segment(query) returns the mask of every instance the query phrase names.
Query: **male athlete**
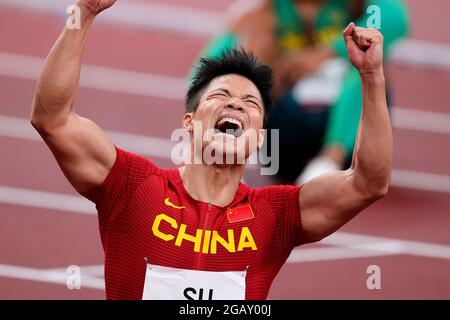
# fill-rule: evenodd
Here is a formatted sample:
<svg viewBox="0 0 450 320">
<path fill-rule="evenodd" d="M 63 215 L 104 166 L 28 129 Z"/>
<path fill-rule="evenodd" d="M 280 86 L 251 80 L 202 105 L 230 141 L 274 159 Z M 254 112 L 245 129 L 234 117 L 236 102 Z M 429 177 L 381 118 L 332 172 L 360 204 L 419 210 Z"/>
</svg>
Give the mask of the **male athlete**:
<svg viewBox="0 0 450 320">
<path fill-rule="evenodd" d="M 346 171 L 336 171 L 312 180 L 302 186 L 271 186 L 254 190 L 240 182 L 246 164 L 232 163 L 187 163 L 183 168 L 163 170 L 141 157 L 117 148 L 93 122 L 78 115 L 74 109 L 74 98 L 78 83 L 82 53 L 87 33 L 96 15 L 114 4 L 115 0 L 79 0 L 83 22 L 80 30 L 64 30 L 49 54 L 36 90 L 31 121 L 53 153 L 66 177 L 77 191 L 97 204 L 101 237 L 105 255 L 105 274 L 107 299 L 266 299 L 273 280 L 294 247 L 304 243 L 318 241 L 334 232 L 365 208 L 387 193 L 392 163 L 392 136 L 386 101 L 382 61 L 383 37 L 379 32 L 349 25 L 343 32 L 350 61 L 359 72 L 362 81 L 363 109 L 352 167 Z M 183 120 L 183 127 L 190 135 L 192 140 L 200 139 L 201 151 L 192 153 L 191 160 L 202 155 L 207 148 L 212 149 L 216 159 L 236 158 L 238 152 L 251 153 L 250 149 L 236 150 L 228 147 L 248 138 L 251 131 L 260 132 L 270 103 L 271 70 L 258 62 L 252 55 L 235 49 L 218 60 L 202 60 L 187 95 L 187 111 Z M 199 137 L 193 127 L 200 122 L 203 131 L 213 132 Z M 258 134 L 258 146 L 263 142 Z M 234 129 L 228 134 L 225 129 Z"/>
</svg>

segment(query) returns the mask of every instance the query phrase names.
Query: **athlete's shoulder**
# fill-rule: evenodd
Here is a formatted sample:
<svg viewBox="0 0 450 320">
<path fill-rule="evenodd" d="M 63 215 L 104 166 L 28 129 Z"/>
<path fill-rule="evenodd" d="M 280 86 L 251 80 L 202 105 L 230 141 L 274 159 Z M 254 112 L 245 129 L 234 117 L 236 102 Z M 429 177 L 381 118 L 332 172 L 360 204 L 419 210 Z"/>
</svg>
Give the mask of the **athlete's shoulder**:
<svg viewBox="0 0 450 320">
<path fill-rule="evenodd" d="M 151 176 L 159 174 L 160 170 L 155 164 L 141 156 L 123 149 L 115 146 L 116 154 L 116 158 L 114 163 L 108 174 L 102 184 L 96 186 L 81 194 L 96 204 L 99 211 L 106 212 L 113 211 L 112 207 L 119 207 L 118 201 L 125 202 L 118 199 L 124 199 L 129 198 L 140 185 Z"/>
<path fill-rule="evenodd" d="M 122 171 L 122 178 L 135 185 L 135 187 L 141 186 L 145 188 L 155 190 L 167 187 L 167 182 L 169 181 L 178 188 L 182 187 L 181 179 L 179 176 L 179 172 L 177 168 L 160 168 L 150 160 L 140 155 L 116 147 L 117 151 L 117 155 L 116 166 L 119 167 L 112 170 L 117 172 Z"/>
<path fill-rule="evenodd" d="M 137 154 L 120 148 L 116 146 L 116 162 L 114 166 L 121 167 L 125 167 L 132 172 L 129 173 L 136 173 L 140 171 L 144 171 L 153 174 L 160 174 L 161 169 L 157 166 L 151 161 L 142 156 Z"/>
<path fill-rule="evenodd" d="M 252 189 L 248 196 L 250 204 L 256 208 L 258 208 L 264 212 L 272 214 L 285 216 L 288 212 L 294 215 L 299 212 L 299 195 L 301 187 L 292 185 L 270 185 L 260 188 Z"/>
<path fill-rule="evenodd" d="M 266 198 L 268 199 L 284 197 L 294 194 L 298 194 L 301 188 L 301 186 L 291 185 L 270 185 L 255 189 L 251 189 L 253 197 L 258 198 Z"/>
</svg>

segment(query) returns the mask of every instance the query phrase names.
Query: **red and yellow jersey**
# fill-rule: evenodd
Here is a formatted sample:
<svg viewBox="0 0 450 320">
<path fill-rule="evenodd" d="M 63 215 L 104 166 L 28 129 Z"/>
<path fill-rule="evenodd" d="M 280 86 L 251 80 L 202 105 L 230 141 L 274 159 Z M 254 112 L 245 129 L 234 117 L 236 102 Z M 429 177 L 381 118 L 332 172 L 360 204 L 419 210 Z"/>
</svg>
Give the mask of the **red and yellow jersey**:
<svg viewBox="0 0 450 320">
<path fill-rule="evenodd" d="M 193 199 L 185 190 L 178 169 L 160 169 L 144 158 L 117 148 L 117 160 L 103 184 L 86 193 L 85 196 L 96 203 L 99 221 L 102 244 L 105 252 L 105 274 L 106 294 L 108 299 L 142 299 L 146 268 L 146 257 L 151 264 L 181 269 L 209 271 L 234 271 L 247 270 L 245 299 L 265 299 L 273 280 L 294 247 L 303 243 L 301 218 L 299 206 L 299 186 L 271 186 L 258 189 L 252 189 L 241 183 L 231 204 L 227 207 L 219 207 Z"/>
</svg>

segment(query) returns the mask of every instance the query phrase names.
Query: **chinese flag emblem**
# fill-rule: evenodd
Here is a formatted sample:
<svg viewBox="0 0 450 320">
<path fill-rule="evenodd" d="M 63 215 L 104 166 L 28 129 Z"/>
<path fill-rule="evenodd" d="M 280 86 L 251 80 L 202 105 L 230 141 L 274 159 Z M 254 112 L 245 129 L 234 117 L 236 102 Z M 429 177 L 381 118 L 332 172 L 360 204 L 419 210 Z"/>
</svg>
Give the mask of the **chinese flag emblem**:
<svg viewBox="0 0 450 320">
<path fill-rule="evenodd" d="M 254 214 L 252 209 L 250 205 L 246 205 L 235 208 L 228 208 L 227 211 L 227 216 L 230 223 L 240 222 L 242 221 L 249 220 L 254 218 Z"/>
</svg>

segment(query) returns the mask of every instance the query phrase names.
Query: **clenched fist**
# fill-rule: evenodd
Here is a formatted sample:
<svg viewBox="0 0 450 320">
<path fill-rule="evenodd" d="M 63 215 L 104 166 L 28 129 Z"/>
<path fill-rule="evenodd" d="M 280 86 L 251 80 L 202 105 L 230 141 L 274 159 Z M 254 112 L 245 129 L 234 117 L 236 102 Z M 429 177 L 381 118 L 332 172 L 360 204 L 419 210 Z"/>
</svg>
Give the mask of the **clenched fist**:
<svg viewBox="0 0 450 320">
<path fill-rule="evenodd" d="M 349 59 L 353 66 L 362 74 L 371 73 L 382 69 L 383 61 L 383 36 L 378 30 L 371 28 L 369 29 L 355 26 L 353 22 L 343 31 L 343 34 Z"/>
<path fill-rule="evenodd" d="M 104 10 L 112 6 L 116 1 L 117 0 L 79 0 L 77 5 L 82 5 L 89 9 L 92 13 L 96 15 L 103 11 Z"/>
</svg>

